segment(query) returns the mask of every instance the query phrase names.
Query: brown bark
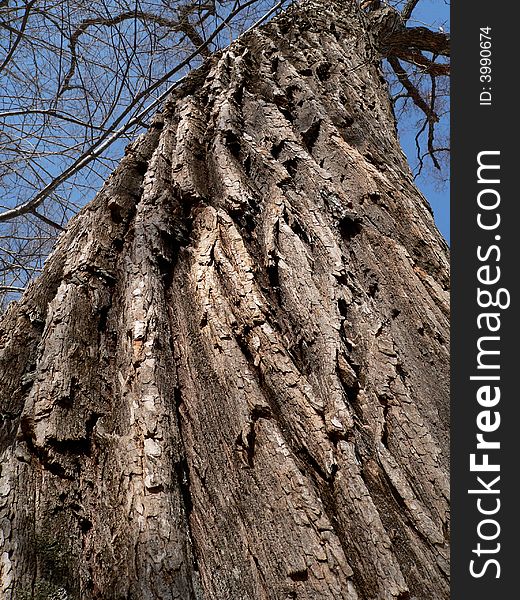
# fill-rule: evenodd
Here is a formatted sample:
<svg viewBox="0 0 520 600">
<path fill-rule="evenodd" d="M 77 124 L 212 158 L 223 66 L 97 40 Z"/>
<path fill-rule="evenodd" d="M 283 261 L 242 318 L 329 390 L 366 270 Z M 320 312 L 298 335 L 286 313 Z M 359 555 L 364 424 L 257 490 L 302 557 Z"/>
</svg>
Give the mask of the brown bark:
<svg viewBox="0 0 520 600">
<path fill-rule="evenodd" d="M 42 274 L 19 303 L 11 305 L 0 326 L 0 575 L 0 598 L 273 600 L 338 599 L 448 599 L 448 256 L 426 202 L 415 187 L 397 138 L 391 106 L 363 18 L 354 4 L 341 10 L 308 3 L 243 38 L 191 76 L 146 133 L 130 147 L 120 166 L 95 199 L 72 221 Z"/>
</svg>

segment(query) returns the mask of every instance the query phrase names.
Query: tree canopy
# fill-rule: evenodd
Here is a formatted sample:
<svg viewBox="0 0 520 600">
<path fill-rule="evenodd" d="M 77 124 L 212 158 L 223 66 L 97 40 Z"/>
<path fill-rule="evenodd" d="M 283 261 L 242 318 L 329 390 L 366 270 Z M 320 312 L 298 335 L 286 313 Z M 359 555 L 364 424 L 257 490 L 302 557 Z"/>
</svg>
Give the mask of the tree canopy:
<svg viewBox="0 0 520 600">
<path fill-rule="evenodd" d="M 249 28 L 271 17 L 289 5 L 290 1 L 258 0 L 91 0 L 7 0 L 0 7 L 0 197 L 0 303 L 13 299 L 38 274 L 56 239 L 71 217 L 94 195 L 122 155 L 125 144 L 145 128 L 179 80 L 209 56 L 223 48 Z M 436 127 L 440 118 L 445 118 L 449 47 L 449 35 L 410 23 L 418 0 L 403 2 L 364 1 L 358 6 L 359 18 L 373 21 L 373 32 L 384 31 L 384 39 L 375 39 L 367 63 L 384 61 L 398 115 L 412 105 L 421 115 L 417 132 L 417 153 L 421 170 L 425 160 L 440 168 L 440 157 L 448 150 L 445 140 L 436 141 Z M 381 29 L 381 21 L 391 21 Z"/>
</svg>

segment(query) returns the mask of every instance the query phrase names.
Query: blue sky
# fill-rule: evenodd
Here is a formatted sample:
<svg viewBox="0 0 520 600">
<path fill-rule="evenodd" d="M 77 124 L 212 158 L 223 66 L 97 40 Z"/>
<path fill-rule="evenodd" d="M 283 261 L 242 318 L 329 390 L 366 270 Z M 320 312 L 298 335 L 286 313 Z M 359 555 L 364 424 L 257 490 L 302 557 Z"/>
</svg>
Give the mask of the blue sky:
<svg viewBox="0 0 520 600">
<path fill-rule="evenodd" d="M 437 226 L 447 241 L 450 242 L 450 207 L 449 180 L 442 185 L 438 178 L 433 177 L 430 168 L 426 173 L 416 178 L 416 183 L 429 202 L 433 209 Z M 450 8 L 448 3 L 443 0 L 421 0 L 414 11 L 412 19 L 409 23 L 410 26 L 428 26 L 434 30 L 443 27 L 445 31 L 449 31 L 449 16 Z M 400 129 L 402 145 L 413 167 L 416 161 L 415 156 L 416 152 L 414 138 L 416 116 L 410 116 L 408 120 L 401 124 Z M 447 118 L 440 122 L 440 132 L 449 134 L 449 123 Z M 444 177 L 449 177 L 449 172 L 445 172 Z"/>
</svg>

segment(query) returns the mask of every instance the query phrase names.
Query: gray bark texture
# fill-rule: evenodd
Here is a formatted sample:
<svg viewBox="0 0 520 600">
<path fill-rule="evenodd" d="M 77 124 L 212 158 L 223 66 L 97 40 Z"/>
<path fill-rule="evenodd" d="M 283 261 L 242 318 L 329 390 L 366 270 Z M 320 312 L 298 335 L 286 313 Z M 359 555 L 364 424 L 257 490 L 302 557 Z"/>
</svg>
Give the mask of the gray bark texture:
<svg viewBox="0 0 520 600">
<path fill-rule="evenodd" d="M 361 13 L 356 3 L 306 3 L 247 35 L 210 59 L 181 85 L 144 135 L 128 147 L 123 161 L 94 200 L 71 222 L 39 278 L 0 322 L 0 599 L 153 600 L 446 600 L 449 596 L 448 567 L 449 354 L 448 253 L 426 202 L 416 188 L 397 137 L 393 112 L 376 50 L 385 19 Z"/>
</svg>

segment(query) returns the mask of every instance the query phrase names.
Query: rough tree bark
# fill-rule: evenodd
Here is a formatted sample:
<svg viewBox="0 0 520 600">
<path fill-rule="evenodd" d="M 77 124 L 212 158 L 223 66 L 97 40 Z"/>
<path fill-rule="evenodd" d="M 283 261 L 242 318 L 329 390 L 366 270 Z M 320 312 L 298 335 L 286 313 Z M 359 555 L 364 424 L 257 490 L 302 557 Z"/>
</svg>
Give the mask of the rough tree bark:
<svg viewBox="0 0 520 600">
<path fill-rule="evenodd" d="M 426 202 L 415 187 L 398 140 L 387 88 L 377 62 L 381 20 L 364 15 L 355 4 L 307 3 L 246 36 L 191 75 L 142 137 L 129 146 L 125 157 L 99 194 L 70 224 L 42 274 L 19 302 L 11 305 L 0 326 L 0 527 L 1 598 L 244 600 L 379 599 L 448 599 L 448 256 Z"/>
</svg>

